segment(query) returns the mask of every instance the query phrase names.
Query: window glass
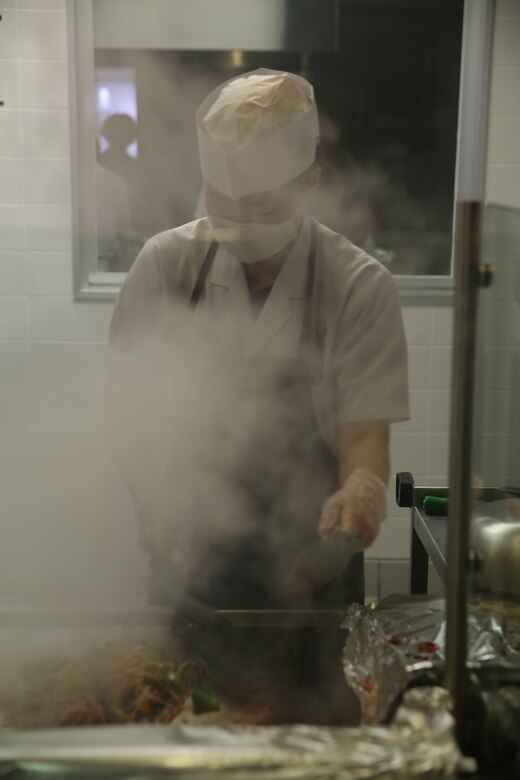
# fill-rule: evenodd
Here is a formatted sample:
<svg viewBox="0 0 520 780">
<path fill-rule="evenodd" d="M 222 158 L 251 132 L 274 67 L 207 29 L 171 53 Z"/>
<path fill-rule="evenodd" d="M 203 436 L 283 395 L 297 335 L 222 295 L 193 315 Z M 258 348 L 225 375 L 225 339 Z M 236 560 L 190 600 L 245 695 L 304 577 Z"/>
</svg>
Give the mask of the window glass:
<svg viewBox="0 0 520 780">
<path fill-rule="evenodd" d="M 368 251 L 397 275 L 450 276 L 463 0 L 416 0 L 403 3 L 396 0 L 333 0 L 332 32 L 325 43 L 301 42 L 307 50 L 298 50 L 298 32 L 286 39 L 282 34 L 270 50 L 239 49 L 221 48 L 229 43 L 229 29 L 224 44 L 216 40 L 213 48 L 191 46 L 189 31 L 182 47 L 168 49 L 147 30 L 145 45 L 136 48 L 131 42 L 141 40 L 130 19 L 112 35 L 106 32 L 106 19 L 95 16 L 107 12 L 107 3 L 93 3 L 97 216 L 97 261 L 90 271 L 127 272 L 147 237 L 204 215 L 194 112 L 207 93 L 221 82 L 256 67 L 286 69 L 305 75 L 314 85 L 320 113 L 322 181 L 310 209 L 318 219 Z M 211 30 L 203 43 L 211 47 Z"/>
</svg>

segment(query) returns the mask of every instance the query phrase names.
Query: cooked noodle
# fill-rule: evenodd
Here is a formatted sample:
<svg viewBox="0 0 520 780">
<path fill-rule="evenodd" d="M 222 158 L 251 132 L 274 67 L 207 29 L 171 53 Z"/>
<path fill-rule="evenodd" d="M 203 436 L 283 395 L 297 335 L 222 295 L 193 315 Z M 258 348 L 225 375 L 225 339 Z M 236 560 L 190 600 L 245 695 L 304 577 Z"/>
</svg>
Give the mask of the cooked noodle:
<svg viewBox="0 0 520 780">
<path fill-rule="evenodd" d="M 184 710 L 193 688 L 206 675 L 202 664 L 179 664 L 168 658 L 165 652 L 139 643 L 127 649 L 107 647 L 90 651 L 77 660 L 51 664 L 33 664 L 25 676 L 25 689 L 0 696 L 0 707 L 3 712 L 5 725 L 17 728 L 49 728 L 63 726 L 133 723 L 169 723 Z"/>
</svg>

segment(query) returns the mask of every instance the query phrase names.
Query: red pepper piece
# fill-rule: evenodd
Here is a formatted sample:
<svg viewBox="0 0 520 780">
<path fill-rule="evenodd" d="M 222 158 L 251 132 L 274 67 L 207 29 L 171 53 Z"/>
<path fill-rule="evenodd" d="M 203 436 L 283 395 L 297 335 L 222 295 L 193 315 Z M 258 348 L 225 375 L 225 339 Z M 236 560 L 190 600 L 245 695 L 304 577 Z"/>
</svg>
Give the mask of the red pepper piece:
<svg viewBox="0 0 520 780">
<path fill-rule="evenodd" d="M 367 675 L 363 680 L 361 684 L 362 689 L 367 693 L 371 693 L 373 690 L 373 679 L 371 675 Z"/>
<path fill-rule="evenodd" d="M 418 642 L 417 649 L 419 653 L 433 653 L 438 649 L 438 645 L 435 643 L 427 641 L 423 642 Z"/>
</svg>

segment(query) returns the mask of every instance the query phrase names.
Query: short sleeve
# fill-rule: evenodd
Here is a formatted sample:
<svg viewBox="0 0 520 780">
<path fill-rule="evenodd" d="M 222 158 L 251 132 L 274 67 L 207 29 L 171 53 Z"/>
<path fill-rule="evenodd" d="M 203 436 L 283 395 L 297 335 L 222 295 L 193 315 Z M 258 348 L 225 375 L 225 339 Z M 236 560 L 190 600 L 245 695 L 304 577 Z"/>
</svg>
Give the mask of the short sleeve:
<svg viewBox="0 0 520 780">
<path fill-rule="evenodd" d="M 407 348 L 397 289 L 390 273 L 381 266 L 374 264 L 368 266 L 345 303 L 336 334 L 334 354 L 338 424 L 368 420 L 402 421 L 409 418 Z"/>
</svg>

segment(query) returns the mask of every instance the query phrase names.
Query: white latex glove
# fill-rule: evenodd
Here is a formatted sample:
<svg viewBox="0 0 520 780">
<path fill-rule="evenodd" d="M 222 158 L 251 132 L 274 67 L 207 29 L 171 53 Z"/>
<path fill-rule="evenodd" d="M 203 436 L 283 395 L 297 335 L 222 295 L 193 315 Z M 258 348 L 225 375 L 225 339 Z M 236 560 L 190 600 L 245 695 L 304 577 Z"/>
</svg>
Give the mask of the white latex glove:
<svg viewBox="0 0 520 780">
<path fill-rule="evenodd" d="M 318 529 L 318 533 L 326 537 L 338 532 L 346 532 L 360 537 L 359 549 L 363 550 L 367 548 L 373 543 L 379 532 L 381 523 L 386 516 L 386 487 L 383 481 L 371 471 L 360 468 L 352 472 L 342 487 L 327 500 L 323 507 Z"/>
</svg>

